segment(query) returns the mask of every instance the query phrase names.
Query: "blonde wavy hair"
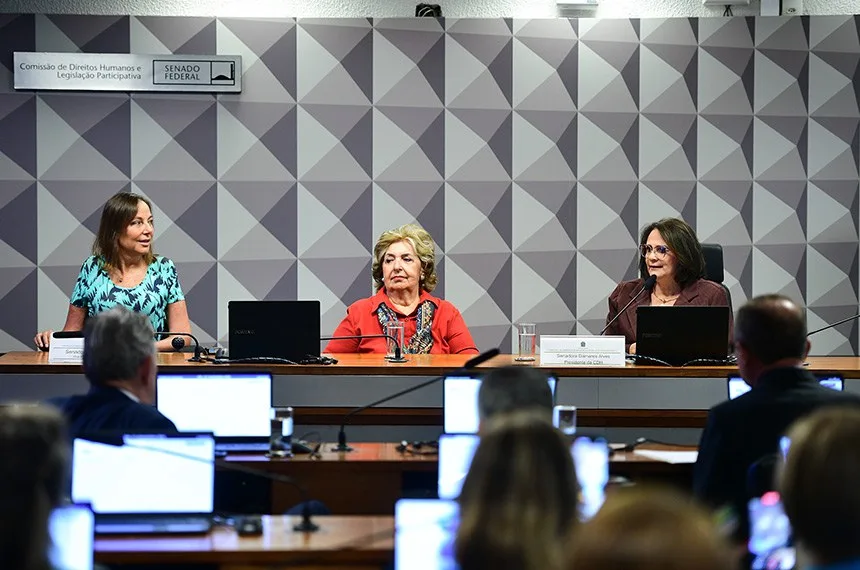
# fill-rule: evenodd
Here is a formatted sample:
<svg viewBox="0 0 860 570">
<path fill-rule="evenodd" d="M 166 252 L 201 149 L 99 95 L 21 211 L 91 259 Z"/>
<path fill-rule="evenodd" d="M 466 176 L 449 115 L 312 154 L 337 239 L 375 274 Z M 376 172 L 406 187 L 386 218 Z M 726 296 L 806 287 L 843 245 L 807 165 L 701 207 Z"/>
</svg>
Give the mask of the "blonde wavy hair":
<svg viewBox="0 0 860 570">
<path fill-rule="evenodd" d="M 372 268 L 372 276 L 376 292 L 383 288 L 383 274 L 382 267 L 383 259 L 389 247 L 394 244 L 403 241 L 410 243 L 421 263 L 421 273 L 420 284 L 421 288 L 429 293 L 435 289 L 438 281 L 435 262 L 435 243 L 429 232 L 416 224 L 408 224 L 383 232 L 378 239 L 374 248 Z"/>
</svg>

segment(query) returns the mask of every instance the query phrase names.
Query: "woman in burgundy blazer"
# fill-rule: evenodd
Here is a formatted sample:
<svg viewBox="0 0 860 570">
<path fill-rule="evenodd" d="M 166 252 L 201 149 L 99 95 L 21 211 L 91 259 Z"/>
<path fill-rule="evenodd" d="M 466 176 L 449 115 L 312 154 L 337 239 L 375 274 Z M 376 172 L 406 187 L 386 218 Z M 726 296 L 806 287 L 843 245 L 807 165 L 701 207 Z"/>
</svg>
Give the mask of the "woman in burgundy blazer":
<svg viewBox="0 0 860 570">
<path fill-rule="evenodd" d="M 624 335 L 628 353 L 636 353 L 637 307 L 643 305 L 660 305 L 673 306 L 692 305 L 729 306 L 725 291 L 720 284 L 704 279 L 705 265 L 700 242 L 692 228 L 682 220 L 674 218 L 666 218 L 650 224 L 643 229 L 640 239 L 640 279 L 621 282 L 608 298 L 609 310 L 606 320 L 608 324 L 630 300 L 639 294 L 630 306 L 606 330 L 605 335 Z M 650 292 L 642 291 L 645 279 L 652 275 L 656 277 L 656 281 Z M 729 345 L 733 337 L 733 316 L 729 314 Z"/>
</svg>

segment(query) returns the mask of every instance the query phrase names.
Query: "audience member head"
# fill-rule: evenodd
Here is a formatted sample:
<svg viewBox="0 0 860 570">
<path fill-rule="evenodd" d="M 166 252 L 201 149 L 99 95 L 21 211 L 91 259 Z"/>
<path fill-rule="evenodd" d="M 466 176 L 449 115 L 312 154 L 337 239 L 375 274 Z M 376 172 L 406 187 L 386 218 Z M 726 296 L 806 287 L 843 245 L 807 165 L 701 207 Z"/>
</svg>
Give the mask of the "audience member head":
<svg viewBox="0 0 860 570">
<path fill-rule="evenodd" d="M 66 483 L 70 451 L 63 416 L 54 408 L 31 405 L 12 405 L 0 408 L 0 510 L 0 567 L 18 570 L 50 570 L 48 555 L 50 545 L 49 520 L 52 509 L 60 504 Z"/>
<path fill-rule="evenodd" d="M 127 252 L 143 255 L 145 262 L 150 265 L 155 259 L 152 241 L 152 203 L 143 196 L 128 192 L 119 192 L 108 199 L 103 208 L 98 231 L 92 247 L 93 255 L 100 257 L 108 270 L 119 266 L 121 256 Z M 148 230 L 149 244 L 137 243 L 142 227 L 149 223 Z"/>
<path fill-rule="evenodd" d="M 531 409 L 542 414 L 550 422 L 552 418 L 553 404 L 553 395 L 548 383 L 548 376 L 539 370 L 532 367 L 509 366 L 503 368 L 495 369 L 485 375 L 482 380 L 478 396 L 478 411 L 481 424 L 499 415 L 512 412 Z"/>
<path fill-rule="evenodd" d="M 700 243 L 693 228 L 679 218 L 665 218 L 649 224 L 643 228 L 640 237 L 640 253 L 639 264 L 640 276 L 645 280 L 650 274 L 648 263 L 648 257 L 641 248 L 648 245 L 649 236 L 663 241 L 670 251 L 671 269 L 671 276 L 682 289 L 705 275 L 705 268 L 704 257 Z M 652 236 L 655 231 L 659 234 Z"/>
<path fill-rule="evenodd" d="M 672 491 L 633 487 L 619 489 L 609 495 L 601 509 L 592 519 L 576 528 L 572 538 L 568 567 L 572 570 L 689 570 L 733 570 L 736 565 L 730 549 L 707 514 L 693 503 L 692 499 Z"/>
<path fill-rule="evenodd" d="M 829 565 L 860 558 L 860 490 L 856 487 L 860 476 L 860 410 L 853 407 L 832 407 L 821 409 L 794 424 L 789 430 L 790 445 L 786 460 L 777 477 L 785 511 L 791 523 L 795 539 L 809 555 L 814 565 Z"/>
<path fill-rule="evenodd" d="M 113 308 L 89 318 L 84 331 L 83 369 L 86 376 L 92 385 L 117 387 L 131 392 L 144 403 L 153 404 L 155 399 L 155 381 L 157 366 L 154 332 L 149 320 L 144 314 L 131 311 L 123 306 L 118 305 Z"/>
<path fill-rule="evenodd" d="M 372 275 L 376 291 L 385 288 L 385 258 L 391 246 L 404 243 L 414 254 L 420 262 L 420 268 L 417 276 L 419 292 L 424 291 L 431 292 L 435 289 L 438 279 L 435 262 L 435 243 L 431 235 L 423 228 L 416 224 L 408 224 L 384 232 L 380 235 L 374 248 L 372 266 Z"/>
<path fill-rule="evenodd" d="M 809 349 L 804 311 L 789 298 L 777 293 L 754 297 L 739 309 L 735 318 L 735 349 L 741 374 L 748 384 L 754 386 L 762 373 L 773 368 L 799 365 L 806 356 Z"/>
<path fill-rule="evenodd" d="M 488 422 L 464 482 L 459 499 L 460 509 L 460 523 L 455 544 L 455 557 L 462 570 L 475 570 L 489 568 L 496 570 L 555 570 L 562 567 L 570 531 L 576 522 L 578 486 L 569 445 L 564 436 L 541 414 L 530 410 L 502 415 Z"/>
</svg>

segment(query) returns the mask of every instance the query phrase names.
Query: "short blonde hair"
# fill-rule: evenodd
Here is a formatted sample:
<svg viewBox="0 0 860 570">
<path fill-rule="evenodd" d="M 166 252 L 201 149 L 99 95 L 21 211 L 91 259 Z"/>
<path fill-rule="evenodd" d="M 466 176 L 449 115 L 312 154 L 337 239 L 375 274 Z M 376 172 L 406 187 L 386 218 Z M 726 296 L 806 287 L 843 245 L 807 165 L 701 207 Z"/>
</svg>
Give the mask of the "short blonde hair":
<svg viewBox="0 0 860 570">
<path fill-rule="evenodd" d="M 422 265 L 420 282 L 421 288 L 429 293 L 435 289 L 438 279 L 435 264 L 435 243 L 429 232 L 416 224 L 408 224 L 383 232 L 379 237 L 374 248 L 374 253 L 372 267 L 372 275 L 376 292 L 384 287 L 382 265 L 383 259 L 389 247 L 394 244 L 403 241 L 410 243 Z"/>
<path fill-rule="evenodd" d="M 860 434 L 860 411 L 856 407 L 838 406 L 821 409 L 795 423 L 789 430 L 790 445 L 784 465 L 778 472 L 778 487 L 796 539 L 814 556 L 829 564 L 860 557 L 860 492 L 856 488 L 856 481 L 860 475 L 860 449 L 857 445 Z"/>
</svg>

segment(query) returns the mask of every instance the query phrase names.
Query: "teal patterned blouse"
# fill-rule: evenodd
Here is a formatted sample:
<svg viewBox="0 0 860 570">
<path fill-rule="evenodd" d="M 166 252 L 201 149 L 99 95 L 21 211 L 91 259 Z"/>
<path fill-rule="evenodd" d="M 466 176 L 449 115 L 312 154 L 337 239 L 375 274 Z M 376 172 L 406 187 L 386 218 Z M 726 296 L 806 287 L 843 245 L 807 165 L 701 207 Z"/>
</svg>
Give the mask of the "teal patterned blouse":
<svg viewBox="0 0 860 570">
<path fill-rule="evenodd" d="M 115 284 L 104 269 L 102 259 L 91 255 L 83 264 L 70 299 L 72 305 L 86 309 L 89 316 L 94 315 L 120 304 L 134 311 L 143 313 L 148 316 L 155 331 L 165 331 L 167 324 L 167 305 L 185 299 L 178 278 L 175 266 L 171 260 L 162 256 L 157 256 L 155 261 L 149 265 L 143 281 L 137 287 L 127 288 Z"/>
</svg>

